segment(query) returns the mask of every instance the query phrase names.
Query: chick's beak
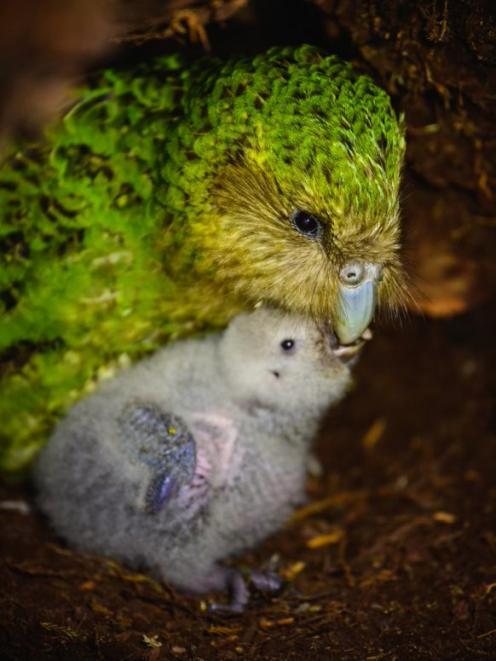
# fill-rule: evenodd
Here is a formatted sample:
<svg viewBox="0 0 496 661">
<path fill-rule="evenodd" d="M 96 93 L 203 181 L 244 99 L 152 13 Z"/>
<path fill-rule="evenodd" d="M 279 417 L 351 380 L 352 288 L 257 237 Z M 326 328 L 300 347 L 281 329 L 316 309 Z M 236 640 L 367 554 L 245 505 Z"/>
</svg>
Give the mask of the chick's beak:
<svg viewBox="0 0 496 661">
<path fill-rule="evenodd" d="M 345 265 L 340 272 L 339 297 L 333 320 L 334 330 L 341 344 L 348 345 L 359 339 L 372 321 L 375 312 L 377 284 L 380 276 L 380 268 L 376 265 L 356 262 Z"/>
</svg>

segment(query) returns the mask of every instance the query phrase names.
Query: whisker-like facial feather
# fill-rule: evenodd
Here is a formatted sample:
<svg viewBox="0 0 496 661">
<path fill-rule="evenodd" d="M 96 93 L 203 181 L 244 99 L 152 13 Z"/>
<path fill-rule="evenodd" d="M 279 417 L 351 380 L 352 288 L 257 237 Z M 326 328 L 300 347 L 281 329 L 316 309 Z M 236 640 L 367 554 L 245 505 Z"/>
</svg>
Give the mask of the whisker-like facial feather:
<svg viewBox="0 0 496 661">
<path fill-rule="evenodd" d="M 320 321 L 332 319 L 339 290 L 339 271 L 345 263 L 360 260 L 383 267 L 385 277 L 379 286 L 378 299 L 385 307 L 398 312 L 409 295 L 402 270 L 399 266 L 398 205 L 396 193 L 397 180 L 388 183 L 383 165 L 377 163 L 369 156 L 356 160 L 360 167 L 370 170 L 370 177 L 377 177 L 377 194 L 386 200 L 381 207 L 371 204 L 362 209 L 355 203 L 340 206 L 330 193 L 328 180 L 314 181 L 303 171 L 297 184 L 278 178 L 264 162 L 256 162 L 250 155 L 240 156 L 238 151 L 238 157 L 229 161 L 218 175 L 212 195 L 213 206 L 209 214 L 209 222 L 196 225 L 199 260 L 197 269 L 209 274 L 226 295 L 255 302 L 265 300 L 284 308 L 307 314 Z M 323 231 L 319 238 L 306 237 L 297 231 L 290 217 L 295 210 L 305 211 L 317 218 Z M 324 168 L 327 147 L 323 145 L 322 155 Z M 321 122 L 316 122 L 314 131 L 322 130 Z M 332 181 L 332 167 L 329 174 Z"/>
</svg>

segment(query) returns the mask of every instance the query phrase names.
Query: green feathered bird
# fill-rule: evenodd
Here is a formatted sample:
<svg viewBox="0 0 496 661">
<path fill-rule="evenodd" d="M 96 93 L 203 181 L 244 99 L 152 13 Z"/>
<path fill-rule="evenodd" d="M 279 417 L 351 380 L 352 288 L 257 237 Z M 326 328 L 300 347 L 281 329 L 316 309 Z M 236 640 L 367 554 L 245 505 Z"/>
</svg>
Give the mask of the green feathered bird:
<svg viewBox="0 0 496 661">
<path fill-rule="evenodd" d="M 324 323 L 331 322 L 342 344 L 357 340 L 372 319 L 376 300 L 394 308 L 400 301 L 405 288 L 399 257 L 398 189 L 404 146 L 403 130 L 386 93 L 335 56 L 325 56 L 313 47 L 275 48 L 253 58 L 223 62 L 208 59 L 190 67 L 174 56 L 161 57 L 129 71 L 106 70 L 81 96 L 44 142 L 8 156 L 0 171 L 0 240 L 2 260 L 0 271 L 0 468 L 14 472 L 26 466 L 46 438 L 57 417 L 101 379 L 168 340 L 224 324 L 239 311 L 264 303 L 314 316 Z"/>
</svg>

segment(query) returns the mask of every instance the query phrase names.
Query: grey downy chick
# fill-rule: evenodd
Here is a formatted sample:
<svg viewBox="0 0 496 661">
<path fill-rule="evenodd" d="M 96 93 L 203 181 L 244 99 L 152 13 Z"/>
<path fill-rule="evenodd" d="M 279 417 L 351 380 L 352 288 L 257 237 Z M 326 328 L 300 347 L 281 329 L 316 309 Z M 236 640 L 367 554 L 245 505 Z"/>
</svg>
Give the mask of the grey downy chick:
<svg viewBox="0 0 496 661">
<path fill-rule="evenodd" d="M 314 435 L 327 407 L 341 398 L 351 383 L 350 370 L 344 359 L 334 354 L 329 337 L 306 319 L 263 308 L 235 318 L 224 333 L 178 342 L 124 371 L 75 406 L 61 422 L 34 467 L 40 508 L 49 516 L 56 531 L 74 547 L 116 558 L 136 568 L 142 568 L 182 589 L 196 593 L 227 589 L 231 595 L 230 610 L 241 611 L 248 600 L 248 589 L 240 573 L 219 564 L 222 559 L 254 546 L 281 526 L 304 497 L 305 468 Z M 261 587 L 277 587 L 276 579 L 253 572 L 252 580 Z"/>
</svg>

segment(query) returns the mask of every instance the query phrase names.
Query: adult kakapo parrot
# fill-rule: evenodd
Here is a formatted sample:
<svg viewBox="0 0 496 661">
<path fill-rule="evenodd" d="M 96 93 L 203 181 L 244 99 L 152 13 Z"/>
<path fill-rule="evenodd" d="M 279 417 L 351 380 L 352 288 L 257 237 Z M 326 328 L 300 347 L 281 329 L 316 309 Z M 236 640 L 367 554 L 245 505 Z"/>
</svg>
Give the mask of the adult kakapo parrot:
<svg viewBox="0 0 496 661">
<path fill-rule="evenodd" d="M 404 145 L 403 130 L 386 93 L 349 64 L 309 46 L 274 49 L 251 58 L 222 62 L 210 59 L 188 66 L 176 56 L 159 57 L 130 71 L 107 70 L 81 92 L 61 123 L 49 131 L 43 143 L 16 151 L 5 159 L 0 172 L 0 371 L 0 468 L 14 472 L 26 465 L 47 436 L 57 417 L 102 377 L 171 339 L 225 324 L 238 312 L 262 303 L 310 315 L 331 326 L 342 344 L 354 343 L 369 325 L 377 302 L 395 309 L 406 291 L 399 256 L 398 192 Z"/>
</svg>

